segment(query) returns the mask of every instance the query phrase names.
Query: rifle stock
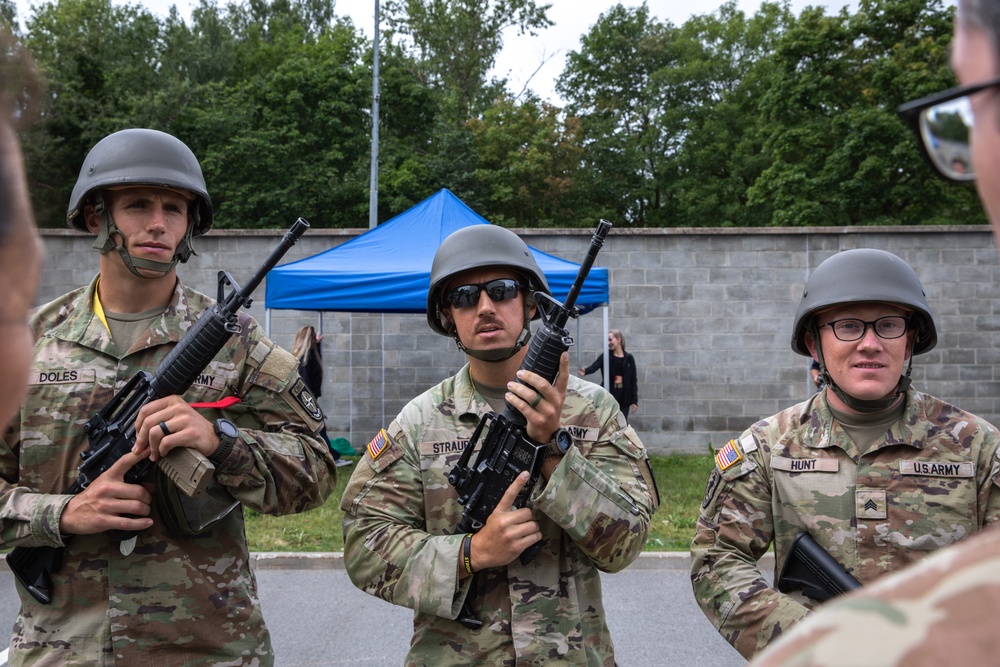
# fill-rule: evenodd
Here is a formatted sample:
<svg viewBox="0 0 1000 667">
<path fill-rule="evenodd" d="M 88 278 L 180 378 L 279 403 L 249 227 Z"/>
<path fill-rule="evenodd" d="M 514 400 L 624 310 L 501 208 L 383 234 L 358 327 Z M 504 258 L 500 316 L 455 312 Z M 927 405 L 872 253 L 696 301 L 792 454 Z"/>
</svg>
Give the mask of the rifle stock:
<svg viewBox="0 0 1000 667">
<path fill-rule="evenodd" d="M 306 220 L 298 218 L 266 260 L 241 288 L 225 270 L 218 273 L 218 301 L 203 314 L 160 363 L 153 374 L 141 370 L 93 417 L 83 426 L 91 446 L 82 454 L 77 479 L 65 493 L 70 495 L 80 493 L 135 445 L 135 421 L 140 409 L 151 401 L 168 396 L 184 394 L 234 334 L 239 332 L 238 310 L 252 304 L 252 293 L 268 273 L 310 226 Z M 11 550 L 6 559 L 13 574 L 38 602 L 49 605 L 52 595 L 51 574 L 61 567 L 65 547 L 19 547 Z M 198 452 L 189 448 L 177 448 L 158 462 L 165 475 L 191 497 L 201 493 L 211 481 L 215 466 Z M 138 484 L 146 480 L 154 464 L 147 458 L 134 466 L 125 474 L 125 481 Z M 125 539 L 134 534 L 111 531 L 112 538 Z M 226 286 L 234 288 L 227 296 Z M 72 536 L 66 536 L 63 543 L 68 543 Z"/>
<path fill-rule="evenodd" d="M 474 533 L 481 529 L 509 487 L 520 473 L 527 470 L 530 476 L 514 503 L 514 507 L 523 507 L 539 477 L 547 443 L 538 443 L 529 438 L 526 431 L 527 420 L 517 408 L 506 401 L 503 414 L 489 413 L 482 418 L 460 459 L 448 476 L 448 481 L 458 491 L 458 501 L 465 509 L 454 533 Z M 533 337 L 520 369 L 535 372 L 551 383 L 557 377 L 561 355 L 573 345 L 574 341 L 565 327 L 569 319 L 580 316 L 575 302 L 612 224 L 601 219 L 592 238 L 589 250 L 563 304 L 541 291 L 533 294 L 543 323 L 539 330 Z M 477 619 L 467 598 L 457 620 L 471 629 L 483 624 Z M 528 564 L 543 546 L 537 542 L 520 554 L 521 563 Z M 485 438 L 474 465 L 469 465 L 471 456 L 485 431 Z"/>
</svg>

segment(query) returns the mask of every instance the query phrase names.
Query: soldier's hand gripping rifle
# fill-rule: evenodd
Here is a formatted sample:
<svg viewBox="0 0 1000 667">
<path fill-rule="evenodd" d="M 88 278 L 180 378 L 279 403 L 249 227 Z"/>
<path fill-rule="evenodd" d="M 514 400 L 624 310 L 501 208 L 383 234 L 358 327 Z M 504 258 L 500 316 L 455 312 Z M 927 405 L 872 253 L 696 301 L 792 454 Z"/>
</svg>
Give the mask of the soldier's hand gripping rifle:
<svg viewBox="0 0 1000 667">
<path fill-rule="evenodd" d="M 152 375 L 145 371 L 138 372 L 84 427 L 90 446 L 81 456 L 83 462 L 78 469 L 78 478 L 65 494 L 79 494 L 124 455 L 131 451 L 136 439 L 135 423 L 139 410 L 149 402 L 172 395 L 183 395 L 234 334 L 239 333 L 238 310 L 252 305 L 251 295 L 269 272 L 310 226 L 306 220 L 299 218 L 285 234 L 277 247 L 241 289 L 228 272 L 220 271 L 218 275 L 218 300 L 197 321 L 156 368 Z M 60 568 L 65 547 L 19 547 L 9 553 L 6 560 L 14 575 L 39 603 L 48 604 L 51 600 L 51 574 Z M 187 495 L 193 497 L 201 493 L 212 479 L 214 465 L 193 448 L 175 448 L 157 462 L 162 471 Z M 124 481 L 136 484 L 146 481 L 155 463 L 145 458 L 126 473 Z M 135 534 L 122 531 L 110 531 L 113 537 L 124 539 Z M 233 288 L 228 296 L 224 293 L 227 285 Z"/>
<path fill-rule="evenodd" d="M 527 420 L 521 412 L 506 401 L 503 414 L 489 413 L 482 418 L 458 462 L 448 476 L 448 481 L 458 491 L 458 502 L 465 507 L 455 532 L 461 534 L 474 533 L 481 529 L 515 479 L 524 471 L 529 471 L 529 478 L 514 503 L 515 509 L 525 505 L 540 474 L 547 444 L 534 441 L 526 434 Z M 565 327 L 568 320 L 580 316 L 575 302 L 612 224 L 601 219 L 592 238 L 590 247 L 563 304 L 543 292 L 535 292 L 534 297 L 543 324 L 533 337 L 520 369 L 534 372 L 552 383 L 557 376 L 561 356 L 574 342 Z M 482 625 L 472 611 L 467 598 L 458 619 L 464 626 L 475 628 Z M 531 561 L 541 548 L 541 543 L 536 543 L 520 554 L 520 561 L 525 564 Z M 469 460 L 485 430 L 486 435 L 475 462 L 470 468 Z"/>
</svg>

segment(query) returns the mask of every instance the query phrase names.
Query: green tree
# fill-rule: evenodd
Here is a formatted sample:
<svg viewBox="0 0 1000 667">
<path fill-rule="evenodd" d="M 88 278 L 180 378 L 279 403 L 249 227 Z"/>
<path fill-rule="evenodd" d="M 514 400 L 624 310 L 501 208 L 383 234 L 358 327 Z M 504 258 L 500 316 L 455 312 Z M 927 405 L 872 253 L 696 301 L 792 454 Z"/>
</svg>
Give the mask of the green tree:
<svg viewBox="0 0 1000 667">
<path fill-rule="evenodd" d="M 606 217 L 624 219 L 637 226 L 646 225 L 662 204 L 661 174 L 675 138 L 662 121 L 671 108 L 668 93 L 657 84 L 657 73 L 676 64 L 676 52 L 673 47 L 673 25 L 653 20 L 645 3 L 638 8 L 626 8 L 619 4 L 602 14 L 589 33 L 583 37 L 580 51 L 568 53 L 566 69 L 557 81 L 557 89 L 567 101 L 566 114 L 579 118 L 585 147 L 580 184 L 590 192 L 595 212 Z"/>
<path fill-rule="evenodd" d="M 360 41 L 350 26 L 341 24 L 317 37 L 312 43 L 284 42 L 282 61 L 273 68 L 231 86 L 219 88 L 210 103 L 186 111 L 182 121 L 207 173 L 220 227 L 271 228 L 287 226 L 299 214 L 318 227 L 363 226 L 367 208 L 367 135 L 365 117 L 369 90 L 360 59 Z"/>
<path fill-rule="evenodd" d="M 84 157 L 91 146 L 109 133 L 128 125 L 133 91 L 149 91 L 158 88 L 157 72 L 162 46 L 159 22 L 147 11 L 137 6 L 115 6 L 108 0 L 59 0 L 38 5 L 27 22 L 25 42 L 47 78 L 49 90 L 40 121 L 34 125 L 24 143 L 25 155 L 36 213 L 40 225 L 63 227 L 71 190 Z"/>
<path fill-rule="evenodd" d="M 895 107 L 915 91 L 914 82 L 931 79 L 937 89 L 945 87 L 941 74 L 947 73 L 945 44 L 950 40 L 951 9 L 944 9 L 938 0 L 861 0 L 858 13 L 826 16 L 820 8 L 806 9 L 782 38 L 767 66 L 773 74 L 759 110 L 766 124 L 763 147 L 769 164 L 748 192 L 748 205 L 772 208 L 771 225 L 866 225 L 943 221 L 931 211 L 961 215 L 959 222 L 969 222 L 974 203 L 972 192 L 944 188 L 930 177 L 911 176 L 917 164 L 915 140 L 896 116 Z"/>
<path fill-rule="evenodd" d="M 485 111 L 482 118 L 470 121 L 469 125 L 473 135 L 473 149 L 477 158 L 476 180 L 487 193 L 488 201 L 483 204 L 490 213 L 492 222 L 514 226 L 591 226 L 595 221 L 581 216 L 579 208 L 579 168 L 583 155 L 579 134 L 564 130 L 558 109 L 530 95 L 520 102 L 508 97 L 501 98 Z"/>
<path fill-rule="evenodd" d="M 786 6 L 766 2 L 754 16 L 748 17 L 732 1 L 722 6 L 714 14 L 692 17 L 674 35 L 678 64 L 657 73 L 660 85 L 669 97 L 669 110 L 663 118 L 670 135 L 678 139 L 671 146 L 671 162 L 661 175 L 665 205 L 656 223 L 667 226 L 752 226 L 767 223 L 770 210 L 747 207 L 747 192 L 767 164 L 762 148 L 760 101 L 766 86 L 766 67 L 761 67 L 792 17 Z"/>
<path fill-rule="evenodd" d="M 442 110 L 448 118 L 460 123 L 482 111 L 503 88 L 503 84 L 490 85 L 486 78 L 503 46 L 503 32 L 513 28 L 520 34 L 537 35 L 537 31 L 553 24 L 546 16 L 550 5 L 538 5 L 532 0 L 387 0 L 384 14 L 390 29 L 390 39 L 393 34 L 408 38 L 415 51 L 415 61 L 419 67 L 417 74 L 428 84 L 445 90 Z"/>
</svg>

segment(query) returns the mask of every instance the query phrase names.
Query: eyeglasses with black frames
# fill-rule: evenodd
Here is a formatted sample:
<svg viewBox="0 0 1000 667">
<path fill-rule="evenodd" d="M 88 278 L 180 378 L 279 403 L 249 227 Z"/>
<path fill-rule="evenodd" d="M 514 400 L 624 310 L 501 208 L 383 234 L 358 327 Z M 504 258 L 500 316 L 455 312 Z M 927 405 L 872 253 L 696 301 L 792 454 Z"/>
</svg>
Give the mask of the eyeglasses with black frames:
<svg viewBox="0 0 1000 667">
<path fill-rule="evenodd" d="M 970 97 L 975 94 L 1000 85 L 1000 77 L 985 82 L 952 88 L 939 93 L 903 104 L 897 111 L 900 117 L 909 124 L 918 137 L 922 154 L 942 177 L 957 182 L 970 182 L 976 179 L 971 160 L 970 137 L 974 121 Z"/>
<path fill-rule="evenodd" d="M 485 291 L 493 302 L 499 302 L 516 297 L 523 287 L 521 282 L 514 279 L 497 279 L 483 283 L 463 285 L 446 292 L 443 297 L 444 303 L 458 309 L 475 306 L 479 303 L 481 293 Z"/>
<path fill-rule="evenodd" d="M 837 339 L 846 342 L 852 342 L 862 339 L 870 326 L 877 336 L 883 339 L 896 339 L 901 337 L 906 333 L 910 318 L 903 316 L 884 316 L 872 321 L 866 321 L 854 318 L 849 318 L 834 320 L 819 326 L 819 328 L 830 327 Z"/>
</svg>

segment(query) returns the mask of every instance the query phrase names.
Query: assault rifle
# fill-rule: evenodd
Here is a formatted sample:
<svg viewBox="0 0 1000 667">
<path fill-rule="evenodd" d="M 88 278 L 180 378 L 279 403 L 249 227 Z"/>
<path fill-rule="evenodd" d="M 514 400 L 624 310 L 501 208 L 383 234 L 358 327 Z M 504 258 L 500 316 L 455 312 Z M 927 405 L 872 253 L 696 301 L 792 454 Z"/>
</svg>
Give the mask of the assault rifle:
<svg viewBox="0 0 1000 667">
<path fill-rule="evenodd" d="M 478 532 L 499 503 L 506 491 L 520 473 L 527 470 L 530 476 L 514 503 L 514 507 L 523 507 L 540 475 L 547 443 L 538 443 L 527 436 L 527 420 L 520 411 L 505 400 L 505 410 L 501 415 L 491 412 L 482 418 L 458 462 L 448 476 L 448 481 L 458 491 L 458 502 L 464 506 L 463 514 L 455 532 L 462 534 Z M 602 218 L 593 236 L 590 247 L 563 304 L 543 292 L 535 292 L 534 299 L 542 320 L 542 326 L 533 337 L 520 369 L 535 372 L 551 383 L 557 376 L 561 356 L 574 342 L 565 327 L 568 320 L 580 316 L 575 302 L 612 225 Z M 468 627 L 477 628 L 483 624 L 475 617 L 467 599 L 457 620 Z M 525 564 L 531 561 L 541 548 L 541 543 L 536 543 L 520 554 L 520 561 Z M 474 465 L 468 466 L 471 456 L 485 430 L 486 436 Z"/>
<path fill-rule="evenodd" d="M 145 371 L 138 372 L 83 428 L 89 439 L 89 449 L 81 454 L 83 462 L 78 468 L 78 477 L 65 494 L 79 494 L 124 455 L 131 451 L 136 439 L 135 423 L 139 410 L 149 402 L 172 395 L 183 395 L 232 336 L 240 331 L 237 314 L 241 307 L 249 307 L 252 303 L 251 295 L 269 272 L 310 226 L 306 220 L 298 218 L 276 248 L 241 289 L 228 272 L 220 271 L 218 275 L 218 301 L 204 313 L 151 374 Z M 65 547 L 19 547 L 12 549 L 6 560 L 13 574 L 39 603 L 47 604 L 52 600 L 51 574 L 61 567 Z M 192 448 L 177 448 L 156 462 L 168 478 L 190 497 L 198 496 L 211 481 L 215 468 L 204 456 Z M 155 464 L 147 458 L 131 468 L 124 477 L 125 482 L 139 484 L 146 480 Z M 125 539 L 134 534 L 121 531 L 111 531 L 114 538 Z M 233 287 L 228 296 L 224 293 L 227 285 Z"/>
<path fill-rule="evenodd" d="M 802 590 L 803 595 L 817 601 L 823 601 L 861 587 L 861 583 L 853 576 L 806 532 L 801 532 L 796 536 L 779 576 L 777 588 L 781 592 L 786 593 L 796 590 Z"/>
</svg>

